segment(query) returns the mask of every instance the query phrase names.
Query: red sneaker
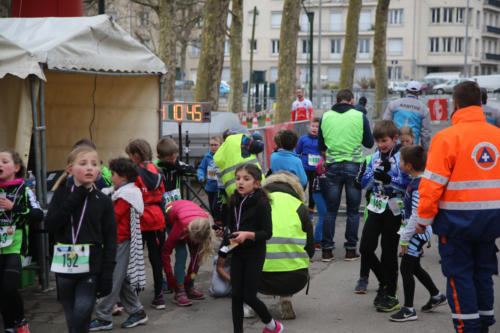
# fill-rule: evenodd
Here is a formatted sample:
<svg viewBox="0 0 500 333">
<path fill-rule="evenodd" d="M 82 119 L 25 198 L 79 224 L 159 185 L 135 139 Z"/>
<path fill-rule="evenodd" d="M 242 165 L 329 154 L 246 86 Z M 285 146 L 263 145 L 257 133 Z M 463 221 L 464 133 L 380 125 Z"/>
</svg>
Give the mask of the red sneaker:
<svg viewBox="0 0 500 333">
<path fill-rule="evenodd" d="M 19 324 L 14 328 L 16 333 L 30 333 L 28 322 L 27 323 L 26 319 L 23 319 L 21 323 Z"/>
<path fill-rule="evenodd" d="M 275 320 L 275 322 L 276 326 L 274 330 L 270 330 L 264 327 L 263 332 L 264 333 L 279 333 L 283 332 L 284 328 L 282 324 L 279 322 Z"/>
<path fill-rule="evenodd" d="M 201 300 L 205 299 L 205 298 L 204 294 L 193 287 L 187 289 L 187 297 L 192 300 Z"/>
<path fill-rule="evenodd" d="M 184 291 L 178 291 L 180 292 L 176 292 L 173 302 L 180 306 L 188 306 L 192 305 L 192 303 L 187 296 L 186 292 Z"/>
</svg>

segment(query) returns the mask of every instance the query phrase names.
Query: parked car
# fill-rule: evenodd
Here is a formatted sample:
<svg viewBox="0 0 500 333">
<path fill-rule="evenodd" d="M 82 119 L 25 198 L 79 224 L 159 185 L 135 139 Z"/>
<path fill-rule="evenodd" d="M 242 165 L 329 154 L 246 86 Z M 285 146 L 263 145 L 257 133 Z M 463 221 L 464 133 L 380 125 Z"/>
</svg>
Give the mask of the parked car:
<svg viewBox="0 0 500 333">
<path fill-rule="evenodd" d="M 403 93 L 406 89 L 407 82 L 391 81 L 389 81 L 388 84 L 388 90 L 390 94 L 395 93 Z"/>
<path fill-rule="evenodd" d="M 433 87 L 434 93 L 439 94 L 452 93 L 453 89 L 454 86 L 459 83 L 467 81 L 473 81 L 472 79 L 468 78 L 461 78 L 457 79 L 453 79 L 441 84 L 438 84 Z"/>
<path fill-rule="evenodd" d="M 424 78 L 424 80 L 433 79 L 441 79 L 445 81 L 456 79 L 460 78 L 461 73 L 459 72 L 435 72 L 427 74 Z"/>
<path fill-rule="evenodd" d="M 425 79 L 420 81 L 421 85 L 421 89 L 423 94 L 432 94 L 434 91 L 433 87 L 438 84 L 440 84 L 445 82 L 447 81 L 445 79 L 435 78 L 432 79 Z"/>
<path fill-rule="evenodd" d="M 188 80 L 176 80 L 175 83 L 175 88 L 178 89 L 191 89 L 193 88 L 195 84 L 194 81 Z"/>
<path fill-rule="evenodd" d="M 221 81 L 220 86 L 219 93 L 221 97 L 224 97 L 228 95 L 230 90 L 229 84 L 225 81 Z"/>
<path fill-rule="evenodd" d="M 483 88 L 487 89 L 487 91 L 496 91 L 500 89 L 500 75 L 498 74 L 493 74 L 491 75 L 487 75 L 473 76 L 473 80 L 477 82 L 480 87 Z"/>
</svg>

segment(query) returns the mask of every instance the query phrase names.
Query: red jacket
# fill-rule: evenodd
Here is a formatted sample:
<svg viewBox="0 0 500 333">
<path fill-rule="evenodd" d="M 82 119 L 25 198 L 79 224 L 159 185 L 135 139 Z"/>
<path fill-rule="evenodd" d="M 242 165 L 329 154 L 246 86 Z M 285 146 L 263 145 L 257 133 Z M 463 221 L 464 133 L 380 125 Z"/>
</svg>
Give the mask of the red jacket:
<svg viewBox="0 0 500 333">
<path fill-rule="evenodd" d="M 194 202 L 186 200 L 177 200 L 167 205 L 166 212 L 167 210 L 166 225 L 171 227 L 168 237 L 162 249 L 162 259 L 163 267 L 167 277 L 167 281 L 169 288 L 176 285 L 176 290 L 182 288 L 182 286 L 178 286 L 175 278 L 173 274 L 170 259 L 173 250 L 179 241 L 184 241 L 190 245 L 190 250 L 191 260 L 184 284 L 187 285 L 192 278 L 191 275 L 197 272 L 199 264 L 198 248 L 193 244 L 190 241 L 187 234 L 187 228 L 192 221 L 198 218 L 208 218 L 207 213 L 196 204 Z"/>
<path fill-rule="evenodd" d="M 115 216 L 117 224 L 117 244 L 121 243 L 125 240 L 130 238 L 130 204 L 126 201 L 120 198 L 113 202 L 114 206 Z"/>
<path fill-rule="evenodd" d="M 148 163 L 139 165 L 139 177 L 135 184 L 141 191 L 144 203 L 144 212 L 140 219 L 141 231 L 163 230 L 165 227 L 165 222 L 164 215 L 160 206 L 162 199 L 162 195 L 165 191 L 161 176 L 153 163 Z"/>
</svg>

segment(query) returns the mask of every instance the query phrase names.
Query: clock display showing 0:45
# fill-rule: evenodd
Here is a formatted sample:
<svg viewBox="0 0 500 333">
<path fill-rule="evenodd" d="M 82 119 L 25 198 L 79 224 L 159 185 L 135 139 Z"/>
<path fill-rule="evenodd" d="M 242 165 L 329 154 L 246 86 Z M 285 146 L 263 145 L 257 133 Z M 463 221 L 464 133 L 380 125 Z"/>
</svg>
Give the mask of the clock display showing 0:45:
<svg viewBox="0 0 500 333">
<path fill-rule="evenodd" d="M 164 102 L 162 106 L 162 121 L 169 122 L 198 122 L 198 123 L 211 121 L 211 103 L 202 102 L 198 103 L 192 102 Z"/>
</svg>

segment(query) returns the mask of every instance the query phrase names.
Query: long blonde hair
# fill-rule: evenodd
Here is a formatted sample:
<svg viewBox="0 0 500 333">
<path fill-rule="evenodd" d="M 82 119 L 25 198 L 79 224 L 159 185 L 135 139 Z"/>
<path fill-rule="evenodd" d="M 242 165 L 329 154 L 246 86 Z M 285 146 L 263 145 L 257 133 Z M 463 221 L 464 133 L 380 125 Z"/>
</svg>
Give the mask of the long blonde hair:
<svg viewBox="0 0 500 333">
<path fill-rule="evenodd" d="M 211 253 L 214 239 L 213 232 L 208 218 L 197 218 L 189 223 L 188 228 L 188 235 L 190 240 L 194 243 L 199 246 L 199 260 L 200 264 L 207 259 L 210 254 Z"/>
<path fill-rule="evenodd" d="M 92 152 L 98 155 L 96 149 L 91 146 L 85 145 L 79 145 L 81 146 L 77 146 L 68 154 L 67 161 L 67 167 L 72 166 L 75 161 L 80 154 Z M 65 170 L 61 175 L 54 185 L 51 190 L 54 191 L 58 189 L 61 185 L 65 184 L 68 176 L 68 172 Z"/>
</svg>

